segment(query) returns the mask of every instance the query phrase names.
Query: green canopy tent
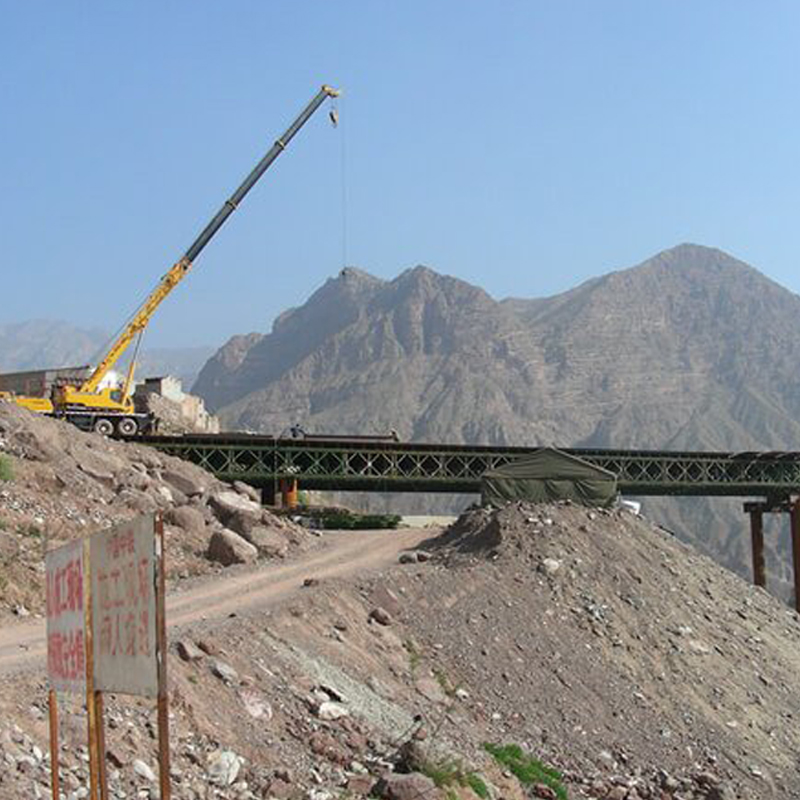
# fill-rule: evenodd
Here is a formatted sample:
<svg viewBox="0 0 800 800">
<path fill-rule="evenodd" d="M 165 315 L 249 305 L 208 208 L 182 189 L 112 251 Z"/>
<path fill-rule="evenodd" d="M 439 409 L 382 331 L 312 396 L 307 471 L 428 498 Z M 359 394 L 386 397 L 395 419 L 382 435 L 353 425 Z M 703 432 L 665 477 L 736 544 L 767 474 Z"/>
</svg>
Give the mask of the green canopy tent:
<svg viewBox="0 0 800 800">
<path fill-rule="evenodd" d="M 617 495 L 617 478 L 615 474 L 572 455 L 552 448 L 542 448 L 531 455 L 508 463 L 483 473 L 481 483 L 481 495 L 483 504 L 498 506 L 514 500 L 542 503 L 568 499 L 588 506 L 607 507 L 612 505 Z"/>
</svg>

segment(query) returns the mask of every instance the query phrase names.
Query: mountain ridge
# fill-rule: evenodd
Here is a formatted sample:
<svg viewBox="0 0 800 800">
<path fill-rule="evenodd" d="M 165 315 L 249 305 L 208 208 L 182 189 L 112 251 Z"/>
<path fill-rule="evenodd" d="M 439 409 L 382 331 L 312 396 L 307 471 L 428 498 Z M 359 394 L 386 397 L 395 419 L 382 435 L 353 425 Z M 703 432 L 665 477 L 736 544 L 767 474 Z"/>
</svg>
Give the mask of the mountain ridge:
<svg viewBox="0 0 800 800">
<path fill-rule="evenodd" d="M 411 268 L 388 282 L 353 269 L 330 279 L 268 334 L 257 336 L 226 372 L 210 361 L 201 372 L 194 391 L 209 400 L 208 384 L 223 388 L 211 401 L 226 426 L 276 434 L 297 422 L 308 432 L 370 434 L 395 429 L 403 440 L 504 445 L 699 450 L 800 450 L 800 382 L 795 368 L 800 359 L 800 298 L 742 261 L 714 248 L 682 243 L 630 268 L 613 271 L 549 298 L 495 300 L 482 289 L 424 267 Z M 744 575 L 750 568 L 741 508 L 735 501 L 681 501 L 680 511 L 661 499 L 649 498 L 646 505 L 673 529 Z M 770 535 L 776 580 L 785 584 L 789 576 L 786 537 Z"/>
</svg>

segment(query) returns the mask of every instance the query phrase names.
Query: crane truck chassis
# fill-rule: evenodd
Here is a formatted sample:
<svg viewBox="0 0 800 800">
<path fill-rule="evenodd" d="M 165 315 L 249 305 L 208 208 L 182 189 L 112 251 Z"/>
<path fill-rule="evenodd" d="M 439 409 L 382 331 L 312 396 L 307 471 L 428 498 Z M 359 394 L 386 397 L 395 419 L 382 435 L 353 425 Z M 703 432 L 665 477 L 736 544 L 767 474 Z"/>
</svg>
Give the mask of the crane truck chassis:
<svg viewBox="0 0 800 800">
<path fill-rule="evenodd" d="M 39 393 L 28 393 L 15 388 L 13 379 L 26 374 L 0 375 L 0 401 L 9 401 L 35 412 L 66 420 L 80 428 L 108 435 L 115 434 L 123 438 L 153 432 L 156 422 L 152 415 L 136 412 L 131 396 L 134 381 L 135 357 L 131 362 L 122 388 L 100 387 L 108 374 L 133 341 L 137 339 L 137 348 L 146 327 L 157 308 L 191 269 L 197 257 L 273 162 L 286 148 L 289 142 L 325 100 L 340 95 L 336 90 L 324 84 L 315 96 L 264 156 L 191 244 L 184 254 L 164 276 L 135 313 L 94 369 L 84 368 L 45 370 L 42 374 L 55 373 L 54 381 Z M 84 369 L 87 376 L 76 378 L 74 374 Z M 336 115 L 332 112 L 331 119 L 336 125 Z M 59 377 L 59 372 L 72 374 Z"/>
</svg>

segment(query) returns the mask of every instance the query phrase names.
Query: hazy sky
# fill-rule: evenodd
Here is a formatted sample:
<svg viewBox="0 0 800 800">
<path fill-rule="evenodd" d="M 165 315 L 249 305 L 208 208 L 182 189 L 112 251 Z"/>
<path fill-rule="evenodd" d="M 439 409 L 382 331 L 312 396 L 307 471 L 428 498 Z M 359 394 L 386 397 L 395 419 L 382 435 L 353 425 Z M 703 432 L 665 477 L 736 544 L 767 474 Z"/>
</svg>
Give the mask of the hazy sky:
<svg viewBox="0 0 800 800">
<path fill-rule="evenodd" d="M 147 337 L 152 346 L 218 345 L 235 332 L 267 331 L 278 312 L 303 300 L 346 262 L 388 279 L 419 263 L 479 285 L 496 297 L 552 295 L 612 269 L 627 267 L 684 240 L 721 247 L 798 293 L 800 130 L 800 3 L 780 0 L 592 0 L 295 2 L 97 2 L 0 0 L 0 149 L 1 323 L 42 317 L 116 330 L 323 82 L 343 88 L 336 131 L 322 111 L 305 127 L 198 260 L 194 271 L 157 312 Z"/>
</svg>

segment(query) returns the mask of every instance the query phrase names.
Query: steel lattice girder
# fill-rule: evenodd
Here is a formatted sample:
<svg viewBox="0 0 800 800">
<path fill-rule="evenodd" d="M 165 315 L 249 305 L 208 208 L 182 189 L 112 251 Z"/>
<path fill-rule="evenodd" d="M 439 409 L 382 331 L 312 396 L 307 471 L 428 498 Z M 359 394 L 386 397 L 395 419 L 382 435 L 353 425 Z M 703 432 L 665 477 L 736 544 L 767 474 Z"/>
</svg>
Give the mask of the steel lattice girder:
<svg viewBox="0 0 800 800">
<path fill-rule="evenodd" d="M 281 478 L 297 478 L 305 488 L 350 489 L 379 491 L 478 492 L 482 472 L 533 453 L 539 448 L 521 448 L 369 442 L 278 439 L 272 437 L 219 434 L 215 436 L 145 437 L 143 441 L 165 452 L 189 460 L 225 480 L 242 479 L 256 485 L 268 485 Z M 800 492 L 800 453 L 722 453 L 565 449 L 570 453 L 617 474 L 621 492 L 637 495 L 783 495 Z"/>
</svg>

